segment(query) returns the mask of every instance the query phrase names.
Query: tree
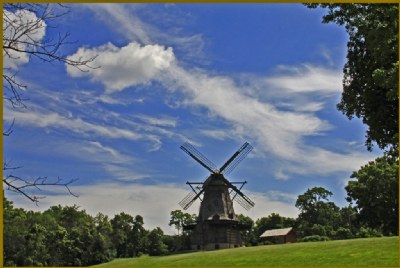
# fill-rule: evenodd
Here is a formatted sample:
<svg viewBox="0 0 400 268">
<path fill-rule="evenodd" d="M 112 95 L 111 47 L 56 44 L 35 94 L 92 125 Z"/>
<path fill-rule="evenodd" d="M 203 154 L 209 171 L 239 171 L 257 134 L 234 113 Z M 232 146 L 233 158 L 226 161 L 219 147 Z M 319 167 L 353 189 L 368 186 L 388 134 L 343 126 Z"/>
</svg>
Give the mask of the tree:
<svg viewBox="0 0 400 268">
<path fill-rule="evenodd" d="M 143 217 L 139 215 L 136 215 L 132 224 L 132 228 L 130 233 L 128 234 L 128 238 L 129 244 L 128 249 L 130 256 L 135 257 L 145 252 L 146 248 L 145 247 L 145 238 L 147 234 L 145 229 L 143 225 L 144 225 Z"/>
<path fill-rule="evenodd" d="M 129 253 L 129 244 L 128 237 L 132 230 L 134 220 L 132 216 L 123 212 L 119 214 L 115 215 L 113 219 L 110 220 L 113 230 L 112 235 L 112 239 L 117 252 L 117 257 L 132 257 Z"/>
<path fill-rule="evenodd" d="M 150 256 L 155 256 L 166 255 L 168 252 L 168 248 L 167 246 L 163 241 L 164 232 L 158 227 L 149 232 L 148 237 L 149 243 L 148 248 L 148 252 Z"/>
<path fill-rule="evenodd" d="M 98 213 L 94 219 L 94 222 L 96 230 L 94 240 L 92 247 L 92 251 L 94 252 L 93 257 L 96 263 L 100 263 L 107 262 L 113 259 L 116 255 L 116 251 L 113 244 L 111 239 L 112 237 L 112 226 L 109 220 L 108 216 L 101 213 Z"/>
<path fill-rule="evenodd" d="M 3 253 L 5 266 L 23 266 L 24 257 L 23 254 L 25 243 L 25 237 L 27 233 L 27 228 L 26 224 L 27 220 L 26 211 L 23 209 L 18 209 L 14 207 L 12 202 L 3 197 L 3 241 L 4 249 Z"/>
<path fill-rule="evenodd" d="M 61 48 L 71 42 L 68 41 L 69 33 L 63 34 L 60 33 L 56 39 L 48 38 L 45 35 L 47 27 L 56 27 L 52 24 L 59 18 L 69 12 L 68 8 L 62 5 L 19 3 L 3 3 L 3 97 L 14 109 L 19 108 L 26 108 L 24 102 L 26 101 L 21 94 L 27 87 L 17 75 L 19 66 L 27 63 L 31 58 L 35 58 L 45 63 L 57 62 L 72 66 L 81 69 L 82 67 L 95 68 L 89 65 L 95 58 L 73 60 L 62 54 Z M 3 181 L 7 189 L 21 194 L 33 202 L 38 202 L 42 197 L 29 193 L 31 189 L 40 189 L 47 186 L 58 186 L 65 187 L 70 194 L 74 195 L 70 190 L 69 185 L 77 180 L 73 179 L 66 181 L 60 179 L 50 180 L 46 177 L 41 176 L 33 180 L 29 180 L 25 179 L 20 176 L 13 174 L 19 167 L 10 166 L 7 162 L 3 162 L 3 169 L 4 174 Z M 13 131 L 13 124 L 2 133 L 4 137 L 11 135 Z"/>
<path fill-rule="evenodd" d="M 188 213 L 185 213 L 180 210 L 174 210 L 173 212 L 172 210 L 170 214 L 171 218 L 169 223 L 170 227 L 172 225 L 174 225 L 178 232 L 178 237 L 180 233 L 180 231 L 183 227 L 183 226 L 194 222 L 195 215 L 192 215 Z"/>
<path fill-rule="evenodd" d="M 399 195 L 399 177 L 398 158 L 385 153 L 385 155 L 380 157 L 360 168 L 361 169 L 352 173 L 351 178 L 356 180 L 350 180 L 345 188 L 347 192 L 347 201 L 354 202 L 359 214 L 358 219 L 361 223 L 365 223 L 368 227 L 377 229 L 381 231 L 386 235 L 398 235 L 398 221 L 399 213 L 398 209 L 399 205 L 398 199 Z"/>
<path fill-rule="evenodd" d="M 187 230 L 186 232 L 182 231 L 184 226 L 195 222 L 196 220 L 196 215 L 194 214 L 185 213 L 180 210 L 173 210 L 175 211 L 171 211 L 170 216 L 171 216 L 170 220 L 169 225 L 174 225 L 178 232 L 178 235 L 169 238 L 165 238 L 168 243 L 169 247 L 172 251 L 178 251 L 190 249 L 190 235 Z"/>
<path fill-rule="evenodd" d="M 333 202 L 329 202 L 329 198 L 333 193 L 322 187 L 314 187 L 308 190 L 303 194 L 298 196 L 295 206 L 301 210 L 297 220 L 297 226 L 298 234 L 303 237 L 314 235 L 333 237 L 335 234 L 335 230 L 339 227 L 340 221 L 340 208 L 336 206 Z"/>
<path fill-rule="evenodd" d="M 323 23 L 333 22 L 339 25 L 344 26 L 349 35 L 349 40 L 347 44 L 347 61 L 343 69 L 344 74 L 342 99 L 337 106 L 338 110 L 342 112 L 350 119 L 354 116 L 361 118 L 368 127 L 365 144 L 370 151 L 375 141 L 380 148 L 390 151 L 397 155 L 399 137 L 398 133 L 399 117 L 398 79 L 399 75 L 398 66 L 399 55 L 398 40 L 398 23 L 399 19 L 398 4 L 305 4 L 310 8 L 322 7 L 328 9 L 328 13 L 323 18 Z"/>
<path fill-rule="evenodd" d="M 254 240 L 255 240 L 254 233 L 252 230 L 254 225 L 254 221 L 249 217 L 242 214 L 238 214 L 240 215 L 237 215 L 238 221 L 244 226 L 248 226 L 248 229 L 242 230 L 240 232 L 242 238 L 245 245 L 248 246 L 252 245 Z"/>
</svg>

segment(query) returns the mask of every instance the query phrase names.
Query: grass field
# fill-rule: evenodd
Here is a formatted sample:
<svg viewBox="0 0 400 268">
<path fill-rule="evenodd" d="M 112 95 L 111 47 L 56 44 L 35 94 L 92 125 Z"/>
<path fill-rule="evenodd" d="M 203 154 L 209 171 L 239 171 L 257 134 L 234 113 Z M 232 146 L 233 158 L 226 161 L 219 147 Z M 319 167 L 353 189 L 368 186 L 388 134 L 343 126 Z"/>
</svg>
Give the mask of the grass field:
<svg viewBox="0 0 400 268">
<path fill-rule="evenodd" d="M 389 267 L 399 267 L 398 237 L 384 237 L 382 238 L 372 238 L 319 242 L 298 243 L 290 244 L 262 246 L 211 251 L 180 254 L 158 257 L 143 256 L 139 258 L 118 259 L 98 266 L 110 266 L 114 267 L 119 266 L 154 267 L 180 267 L 203 266 L 296 266 L 366 266 Z"/>
</svg>

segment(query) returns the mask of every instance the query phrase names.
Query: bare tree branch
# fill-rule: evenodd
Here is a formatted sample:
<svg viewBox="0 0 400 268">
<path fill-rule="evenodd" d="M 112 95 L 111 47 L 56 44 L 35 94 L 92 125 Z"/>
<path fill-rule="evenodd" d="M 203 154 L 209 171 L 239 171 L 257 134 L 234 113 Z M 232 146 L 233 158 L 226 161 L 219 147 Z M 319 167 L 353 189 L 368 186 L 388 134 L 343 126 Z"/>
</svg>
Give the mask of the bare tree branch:
<svg viewBox="0 0 400 268">
<path fill-rule="evenodd" d="M 71 179 L 67 181 L 64 181 L 58 177 L 55 181 L 51 181 L 46 177 L 38 177 L 31 181 L 22 178 L 14 175 L 10 173 L 3 178 L 3 183 L 7 186 L 6 190 L 9 190 L 21 194 L 33 202 L 38 203 L 40 199 L 46 198 L 42 195 L 38 195 L 30 194 L 29 193 L 32 189 L 35 190 L 43 191 L 42 187 L 51 186 L 65 187 L 70 195 L 77 197 L 79 196 L 71 191 L 70 185 L 79 179 Z M 22 167 L 11 167 L 4 163 L 3 171 L 12 171 L 18 169 Z"/>
<path fill-rule="evenodd" d="M 22 92 L 26 90 L 27 86 L 17 78 L 17 70 L 19 65 L 26 63 L 33 57 L 34 57 L 46 63 L 58 62 L 72 66 L 82 71 L 86 71 L 97 67 L 91 65 L 96 57 L 86 59 L 82 58 L 76 59 L 72 59 L 61 53 L 62 46 L 73 43 L 68 41 L 69 33 L 59 34 L 55 39 L 45 38 L 45 32 L 46 28 L 56 28 L 55 22 L 61 17 L 69 13 L 71 9 L 61 4 L 8 3 L 3 3 L 3 63 L 4 67 L 3 72 L 3 99 L 10 102 L 13 108 L 27 108 L 24 102 L 27 100 L 22 97 Z M 50 186 L 60 186 L 66 188 L 69 194 L 73 196 L 78 196 L 71 191 L 70 185 L 78 179 L 73 179 L 65 181 L 59 178 L 51 181 L 46 177 L 38 177 L 32 180 L 27 180 L 19 176 L 14 175 L 13 172 L 22 167 L 13 167 L 7 163 L 3 163 L 3 182 L 6 187 L 6 189 L 20 194 L 37 204 L 44 196 L 40 196 L 32 194 L 32 190 L 36 190 L 43 191 L 43 188 Z M 3 130 L 3 136 L 10 136 L 13 132 L 14 120 L 6 131 Z M 6 66 L 6 62 L 11 66 Z"/>
<path fill-rule="evenodd" d="M 61 48 L 66 45 L 73 43 L 68 40 L 70 33 L 59 34 L 57 40 L 49 39 L 44 39 L 44 31 L 46 27 L 56 27 L 51 25 L 53 21 L 71 12 L 68 7 L 61 5 L 18 3 L 5 3 L 3 6 L 3 58 L 16 61 L 24 59 L 28 61 L 31 57 L 35 57 L 46 63 L 59 62 L 72 66 L 82 71 L 99 68 L 90 64 L 94 62 L 96 57 L 86 58 L 72 59 L 60 52 Z M 16 73 L 10 74 L 12 68 L 6 68 L 3 70 L 4 92 L 4 99 L 10 101 L 13 107 L 25 107 L 20 91 L 24 90 L 28 87 L 16 79 Z M 59 7 L 56 12 L 54 7 Z"/>
</svg>

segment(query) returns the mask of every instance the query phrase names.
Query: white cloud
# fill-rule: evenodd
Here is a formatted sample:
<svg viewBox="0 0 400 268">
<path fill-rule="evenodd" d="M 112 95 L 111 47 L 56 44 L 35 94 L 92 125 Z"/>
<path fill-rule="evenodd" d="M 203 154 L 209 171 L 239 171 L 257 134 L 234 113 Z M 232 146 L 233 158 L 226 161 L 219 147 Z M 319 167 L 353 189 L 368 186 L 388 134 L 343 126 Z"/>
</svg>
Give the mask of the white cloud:
<svg viewBox="0 0 400 268">
<path fill-rule="evenodd" d="M 14 13 L 3 9 L 3 46 L 12 46 L 15 50 L 5 48 L 3 51 L 3 68 L 8 68 L 16 70 L 19 66 L 29 62 L 29 56 L 27 53 L 16 51 L 16 50 L 31 50 L 35 47 L 28 47 L 28 43 L 40 43 L 45 34 L 47 24 L 42 20 L 36 17 L 34 13 L 27 10 L 18 10 Z M 27 25 L 24 28 L 20 25 Z"/>
<path fill-rule="evenodd" d="M 147 185 L 136 183 L 126 184 L 112 183 L 100 183 L 95 185 L 79 186 L 70 186 L 73 193 L 78 194 L 78 198 L 73 197 L 64 192 L 63 189 L 57 189 L 57 194 L 48 196 L 40 201 L 39 208 L 21 196 L 12 195 L 12 199 L 16 207 L 23 207 L 26 209 L 37 211 L 43 211 L 54 205 L 72 205 L 76 204 L 93 216 L 100 212 L 112 217 L 120 212 L 124 212 L 133 215 L 140 215 L 144 217 L 145 228 L 151 229 L 160 226 L 166 233 L 173 234 L 175 231 L 168 225 L 170 217 L 170 212 L 177 209 L 181 209 L 177 203 L 188 193 L 189 189 L 181 187 L 180 185 L 172 184 Z M 271 199 L 268 194 L 245 192 L 256 204 L 250 211 L 245 210 L 235 202 L 234 207 L 237 214 L 242 213 L 254 219 L 264 217 L 274 212 L 287 217 L 296 217 L 298 212 L 296 208 L 292 204 L 280 201 L 273 197 Z M 185 212 L 198 214 L 200 201 L 197 201 Z"/>
<path fill-rule="evenodd" d="M 142 46 L 134 42 L 120 48 L 110 43 L 96 48 L 81 48 L 74 54 L 68 57 L 68 59 L 90 58 L 96 57 L 93 64 L 100 68 L 92 69 L 88 69 L 84 72 L 67 64 L 66 67 L 68 74 L 74 77 L 86 76 L 90 77 L 92 81 L 100 82 L 105 85 L 107 94 L 122 90 L 128 87 L 148 83 L 159 75 L 173 63 L 174 59 L 174 54 L 171 48 L 165 48 L 159 45 L 150 45 Z"/>
<path fill-rule="evenodd" d="M 288 175 L 284 173 L 283 168 L 279 168 L 275 171 L 274 175 L 276 179 L 285 181 L 289 179 L 289 175 Z"/>
<path fill-rule="evenodd" d="M 88 122 L 80 118 L 70 118 L 67 116 L 63 116 L 55 112 L 48 112 L 31 110 L 25 111 L 16 110 L 12 111 L 7 109 L 3 116 L 3 119 L 10 122 L 15 119 L 19 124 L 28 125 L 43 128 L 49 127 L 66 129 L 78 134 L 83 134 L 89 137 L 94 134 L 100 136 L 113 139 L 122 138 L 133 140 L 137 140 L 143 138 L 142 135 L 135 132 L 129 129 L 117 128 L 118 127 L 105 126 Z"/>
<path fill-rule="evenodd" d="M 230 77 L 212 75 L 200 70 L 187 70 L 175 65 L 170 70 L 170 80 L 166 82 L 166 87 L 173 90 L 179 90 L 184 93 L 185 99 L 183 103 L 188 106 L 198 106 L 206 109 L 211 116 L 222 119 L 230 124 L 233 130 L 232 137 L 246 138 L 254 141 L 259 151 L 278 159 L 281 167 L 285 167 L 285 174 L 278 170 L 276 174 L 280 179 L 287 179 L 288 174 L 307 174 L 330 175 L 336 172 L 350 172 L 358 168 L 361 164 L 373 159 L 375 155 L 352 152 L 339 153 L 306 143 L 303 138 L 323 134 L 330 130 L 333 126 L 321 119 L 313 111 L 301 112 L 297 109 L 292 111 L 282 110 L 273 104 L 270 99 L 260 99 L 257 95 L 257 91 L 253 96 L 251 90 L 243 90 Z M 284 95 L 289 96 L 293 91 L 297 94 L 309 94 L 313 93 L 329 95 L 337 91 L 340 86 L 340 76 L 335 70 L 321 69 L 306 65 L 304 77 L 300 79 L 304 70 L 303 68 L 292 68 L 298 71 L 292 78 L 284 76 L 288 82 L 281 87 L 288 91 Z M 299 90 L 295 91 L 294 84 L 299 83 Z M 268 81 L 278 81 L 278 79 L 269 78 Z M 280 89 L 273 88 L 272 93 Z"/>
<path fill-rule="evenodd" d="M 333 66 L 334 64 L 333 57 L 332 59 L 332 54 L 330 50 L 324 46 L 322 48 L 321 46 L 320 52 L 323 57 L 324 57 L 328 64 L 328 65 Z"/>
<path fill-rule="evenodd" d="M 294 205 L 294 201 L 288 202 L 288 194 L 280 193 L 280 197 L 285 196 L 286 200 L 282 202 L 282 198 L 278 199 L 276 197 L 276 193 L 269 193 L 249 192 L 245 191 L 244 193 L 255 203 L 254 207 L 248 211 L 243 208 L 235 203 L 235 213 L 241 213 L 255 220 L 259 218 L 268 216 L 272 213 L 277 213 L 285 217 L 289 217 L 296 218 L 299 212 Z"/>
<path fill-rule="evenodd" d="M 307 64 L 303 64 L 299 66 L 277 66 L 277 73 L 267 76 L 260 76 L 250 75 L 239 83 L 229 76 L 216 75 L 201 69 L 188 69 L 175 59 L 172 50 L 156 45 L 149 45 L 142 47 L 136 43 L 131 43 L 133 50 L 141 51 L 147 47 L 149 52 L 144 54 L 153 56 L 154 51 L 166 57 L 159 57 L 164 64 L 161 72 L 151 71 L 146 75 L 137 78 L 133 75 L 122 75 L 131 70 L 153 68 L 154 62 L 149 63 L 147 59 L 137 63 L 132 63 L 133 67 L 121 65 L 117 67 L 116 61 L 101 60 L 103 67 L 86 74 L 94 80 L 105 84 L 109 93 L 140 83 L 145 83 L 155 79 L 171 92 L 182 93 L 181 107 L 199 107 L 206 110 L 207 116 L 223 120 L 227 125 L 231 138 L 251 139 L 260 151 L 277 159 L 281 167 L 285 167 L 285 172 L 275 171 L 277 178 L 287 179 L 290 174 L 330 174 L 340 171 L 352 171 L 360 163 L 374 156 L 358 153 L 337 153 L 305 142 L 306 137 L 324 134 L 333 128 L 331 124 L 319 117 L 316 113 L 324 108 L 327 99 L 331 100 L 338 97 L 341 91 L 342 75 L 340 70 Z M 150 42 L 153 36 L 158 36 L 157 29 L 148 27 L 136 16 L 122 12 L 119 18 L 116 12 L 120 7 L 114 6 L 105 7 L 114 19 L 120 19 L 123 23 L 123 27 L 127 27 L 132 16 L 140 22 L 138 27 L 148 34 L 146 40 Z M 119 49 L 109 43 L 102 48 L 78 50 L 94 56 L 97 49 L 100 53 L 100 60 L 104 50 L 105 59 L 109 58 L 107 52 L 120 54 L 124 48 Z M 202 131 L 204 135 L 218 139 L 224 137 L 222 133 L 225 129 Z M 157 143 L 162 143 L 158 137 L 154 137 L 155 149 L 158 149 Z M 107 70 L 105 76 L 95 73 L 101 69 Z M 127 32 L 126 37 L 131 38 L 131 33 Z M 120 71 L 114 71 L 120 68 L 125 69 Z"/>
<path fill-rule="evenodd" d="M 218 140 L 224 140 L 231 137 L 231 135 L 230 131 L 226 130 L 218 130 L 212 129 L 208 129 L 206 130 L 202 130 L 201 133 L 206 136 L 211 137 Z"/>
<path fill-rule="evenodd" d="M 156 13 L 146 10 L 146 5 L 137 4 L 133 5 L 113 4 L 103 4 L 101 5 L 87 5 L 86 7 L 96 13 L 96 17 L 114 30 L 120 33 L 129 40 L 146 45 L 157 43 L 169 44 L 167 46 L 172 46 L 177 50 L 179 50 L 185 59 L 193 60 L 197 62 L 201 61 L 202 63 L 208 60 L 203 50 L 205 44 L 201 34 L 193 34 L 189 35 L 181 32 L 182 26 L 187 25 L 194 18 L 186 13 L 180 12 L 177 14 L 168 9 L 160 10 Z M 163 31 L 141 19 L 141 17 L 167 25 Z M 115 25 L 119 25 L 116 29 Z"/>
<path fill-rule="evenodd" d="M 142 44 L 151 44 L 153 40 L 152 39 L 153 32 L 157 30 L 152 27 L 152 26 L 146 23 L 139 19 L 135 13 L 135 11 L 140 10 L 142 5 L 138 4 L 133 5 L 113 4 L 103 4 L 99 5 L 86 5 L 86 7 L 96 13 L 98 19 L 100 19 L 111 27 L 115 30 L 121 33 L 129 39 L 129 40 L 141 43 Z M 115 27 L 116 24 L 119 27 Z"/>
<path fill-rule="evenodd" d="M 168 117 L 166 116 L 155 117 L 142 114 L 140 115 L 135 115 L 135 116 L 143 121 L 148 124 L 156 126 L 169 127 L 176 127 L 177 125 L 177 119 Z"/>
<path fill-rule="evenodd" d="M 341 70 L 333 70 L 308 64 L 304 64 L 301 66 L 279 66 L 278 69 L 280 74 L 265 78 L 264 81 L 267 88 L 272 87 L 276 93 L 276 89 L 284 91 L 286 93 L 317 93 L 319 92 L 325 94 L 332 93 L 336 94 L 342 91 L 342 74 Z"/>
<path fill-rule="evenodd" d="M 185 93 L 185 104 L 204 107 L 209 111 L 211 115 L 216 116 L 230 122 L 233 126 L 237 135 L 256 139 L 264 151 L 270 152 L 277 156 L 285 158 L 289 158 L 294 154 L 296 149 L 304 136 L 317 134 L 328 129 L 330 124 L 311 114 L 285 111 L 281 111 L 269 103 L 261 101 L 255 97 L 243 94 L 240 88 L 236 86 L 234 82 L 227 77 L 208 75 L 204 73 L 196 71 L 187 71 L 177 66 L 170 68 L 171 76 L 173 80 L 168 88 L 174 87 Z"/>
</svg>

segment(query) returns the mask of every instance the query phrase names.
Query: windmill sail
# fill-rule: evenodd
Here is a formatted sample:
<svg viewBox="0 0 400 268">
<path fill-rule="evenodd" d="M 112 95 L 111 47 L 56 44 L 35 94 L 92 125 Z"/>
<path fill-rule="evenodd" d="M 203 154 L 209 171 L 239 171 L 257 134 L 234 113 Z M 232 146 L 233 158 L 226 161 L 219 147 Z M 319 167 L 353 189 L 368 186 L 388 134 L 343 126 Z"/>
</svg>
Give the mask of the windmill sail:
<svg viewBox="0 0 400 268">
<path fill-rule="evenodd" d="M 233 170 L 247 155 L 253 148 L 248 142 L 246 142 L 240 147 L 238 151 L 233 154 L 231 158 L 227 160 L 225 164 L 220 168 L 220 173 L 222 173 L 226 175 L 233 171 Z"/>
<path fill-rule="evenodd" d="M 237 195 L 232 199 L 235 201 L 244 208 L 244 209 L 249 210 L 254 206 L 254 202 L 250 200 L 247 196 L 243 195 L 244 196 Z"/>
<path fill-rule="evenodd" d="M 211 172 L 213 174 L 216 169 L 216 165 L 211 161 L 203 155 L 192 145 L 186 142 L 181 146 L 180 147 L 181 149 L 195 160 L 201 165 Z"/>
<path fill-rule="evenodd" d="M 186 208 L 196 195 L 196 193 L 192 191 L 190 191 L 179 203 L 180 206 L 184 209 Z"/>
<path fill-rule="evenodd" d="M 222 178 L 229 188 L 230 187 L 234 192 L 235 190 L 236 194 L 234 197 L 234 201 L 235 200 L 246 209 L 248 210 L 254 206 L 255 204 L 251 199 L 242 193 L 239 189 L 226 179 L 227 178 L 222 177 Z M 236 200 L 236 198 L 240 200 L 241 201 Z"/>
</svg>

